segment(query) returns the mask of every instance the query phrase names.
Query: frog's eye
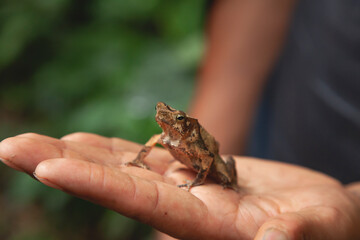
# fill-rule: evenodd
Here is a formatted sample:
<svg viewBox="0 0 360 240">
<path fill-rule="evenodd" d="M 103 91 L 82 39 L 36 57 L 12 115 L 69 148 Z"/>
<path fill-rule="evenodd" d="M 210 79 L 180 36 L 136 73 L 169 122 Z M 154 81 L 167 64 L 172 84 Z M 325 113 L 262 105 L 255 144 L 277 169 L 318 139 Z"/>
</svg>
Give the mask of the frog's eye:
<svg viewBox="0 0 360 240">
<path fill-rule="evenodd" d="M 184 116 L 182 115 L 177 115 L 176 118 L 177 120 L 181 120 L 180 121 L 184 119 Z"/>
</svg>

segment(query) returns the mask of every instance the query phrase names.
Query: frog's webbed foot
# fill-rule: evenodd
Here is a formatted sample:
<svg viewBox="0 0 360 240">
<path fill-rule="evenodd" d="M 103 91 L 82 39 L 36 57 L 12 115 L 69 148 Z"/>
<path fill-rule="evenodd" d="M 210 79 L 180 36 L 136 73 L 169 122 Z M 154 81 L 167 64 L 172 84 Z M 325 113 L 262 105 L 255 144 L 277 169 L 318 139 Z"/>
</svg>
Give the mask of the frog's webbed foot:
<svg viewBox="0 0 360 240">
<path fill-rule="evenodd" d="M 193 181 L 187 180 L 185 184 L 178 185 L 179 188 L 186 187 L 188 191 L 193 187 L 196 186 L 202 185 L 204 182 L 206 177 L 209 170 L 210 169 L 206 169 L 204 170 L 200 170 L 197 175 L 195 179 Z"/>
<path fill-rule="evenodd" d="M 148 142 L 140 151 L 137 156 L 133 161 L 125 163 L 124 165 L 127 166 L 134 166 L 150 170 L 150 168 L 145 164 L 143 160 L 144 160 L 151 150 L 153 146 L 153 145 L 150 144 L 155 144 L 155 136 L 157 139 L 157 135 L 156 135 L 152 137 Z"/>
<path fill-rule="evenodd" d="M 222 184 L 223 188 L 228 188 L 232 189 L 237 192 L 241 191 L 240 190 L 240 188 L 237 183 L 237 176 L 235 162 L 234 158 L 232 156 L 228 156 L 226 159 L 226 165 L 227 171 L 230 177 L 230 182 L 228 182 L 224 184 Z"/>
<path fill-rule="evenodd" d="M 150 170 L 149 165 L 148 167 L 145 163 L 134 160 L 135 161 L 128 162 L 123 165 L 128 166 L 134 166 L 149 170 Z"/>
<path fill-rule="evenodd" d="M 240 191 L 240 187 L 235 183 L 235 184 L 233 183 L 229 183 L 231 184 L 221 184 L 223 188 L 224 189 L 229 188 L 233 190 L 238 193 Z"/>
<path fill-rule="evenodd" d="M 202 183 L 194 181 L 186 180 L 186 183 L 184 184 L 177 185 L 177 187 L 182 188 L 186 188 L 187 192 L 188 190 L 189 192 L 192 187 L 201 185 Z"/>
</svg>

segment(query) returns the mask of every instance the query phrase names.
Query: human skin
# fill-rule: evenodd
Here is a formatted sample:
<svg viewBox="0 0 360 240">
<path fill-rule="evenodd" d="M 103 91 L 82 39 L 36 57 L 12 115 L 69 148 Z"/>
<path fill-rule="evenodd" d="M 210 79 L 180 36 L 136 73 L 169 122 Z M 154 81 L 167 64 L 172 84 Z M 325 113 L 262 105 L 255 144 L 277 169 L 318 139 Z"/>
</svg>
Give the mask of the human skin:
<svg viewBox="0 0 360 240">
<path fill-rule="evenodd" d="M 342 239 L 360 239 L 360 211 L 359 184 L 354 184 L 347 189 L 336 180 L 318 172 L 288 164 L 246 157 L 235 157 L 239 184 L 241 188 L 239 194 L 230 189 L 224 189 L 210 180 L 203 185 L 192 188 L 189 192 L 175 186 L 195 177 L 195 173 L 185 169 L 178 161 L 173 161 L 170 155 L 164 149 L 153 149 L 146 161 L 151 170 L 134 167 L 126 167 L 122 165 L 135 157 L 141 146 L 135 143 L 116 138 L 107 138 L 87 133 L 76 133 L 57 139 L 32 133 L 28 133 L 3 140 L 0 144 L 0 156 L 5 164 L 15 169 L 36 177 L 41 182 L 49 186 L 100 205 L 150 225 L 174 237 L 185 239 Z"/>
<path fill-rule="evenodd" d="M 220 151 L 223 153 L 240 155 L 244 154 L 248 140 L 249 131 L 252 127 L 253 117 L 267 78 L 281 52 L 286 34 L 288 30 L 295 3 L 295 0 L 271 0 L 267 1 L 249 0 L 217 0 L 210 12 L 206 31 L 205 54 L 200 68 L 194 96 L 190 110 L 190 115 L 198 119 L 201 123 L 221 144 Z"/>
</svg>

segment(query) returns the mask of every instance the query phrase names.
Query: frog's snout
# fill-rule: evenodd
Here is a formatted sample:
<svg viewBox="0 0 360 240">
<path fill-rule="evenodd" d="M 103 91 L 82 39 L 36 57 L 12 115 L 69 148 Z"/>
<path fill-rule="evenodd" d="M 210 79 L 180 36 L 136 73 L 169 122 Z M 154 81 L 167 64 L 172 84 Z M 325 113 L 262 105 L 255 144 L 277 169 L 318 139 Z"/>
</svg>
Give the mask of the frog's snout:
<svg viewBox="0 0 360 240">
<path fill-rule="evenodd" d="M 168 108 L 168 105 L 166 103 L 162 102 L 158 102 L 155 107 L 155 109 L 156 111 L 163 108 Z"/>
</svg>

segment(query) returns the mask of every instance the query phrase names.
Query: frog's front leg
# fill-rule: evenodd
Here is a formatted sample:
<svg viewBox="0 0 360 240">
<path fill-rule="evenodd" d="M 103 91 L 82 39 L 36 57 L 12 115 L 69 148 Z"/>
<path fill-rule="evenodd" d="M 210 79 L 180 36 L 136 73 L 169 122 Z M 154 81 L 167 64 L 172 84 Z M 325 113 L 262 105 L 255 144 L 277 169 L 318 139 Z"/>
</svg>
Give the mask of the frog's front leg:
<svg viewBox="0 0 360 240">
<path fill-rule="evenodd" d="M 202 185 L 204 182 L 206 178 L 209 173 L 211 166 L 214 160 L 214 156 L 212 153 L 208 153 L 206 156 L 202 156 L 201 160 L 200 158 L 199 160 L 200 166 L 197 166 L 197 168 L 200 168 L 195 179 L 192 181 L 187 181 L 187 183 L 179 185 L 177 186 L 180 187 L 186 187 L 188 191 L 193 187 L 196 186 Z"/>
<path fill-rule="evenodd" d="M 127 166 L 135 166 L 147 169 L 150 169 L 144 162 L 145 157 L 149 154 L 152 149 L 159 141 L 161 134 L 156 134 L 158 135 L 153 135 L 146 143 L 142 149 L 141 149 L 136 158 L 132 161 L 125 164 Z"/>
</svg>

